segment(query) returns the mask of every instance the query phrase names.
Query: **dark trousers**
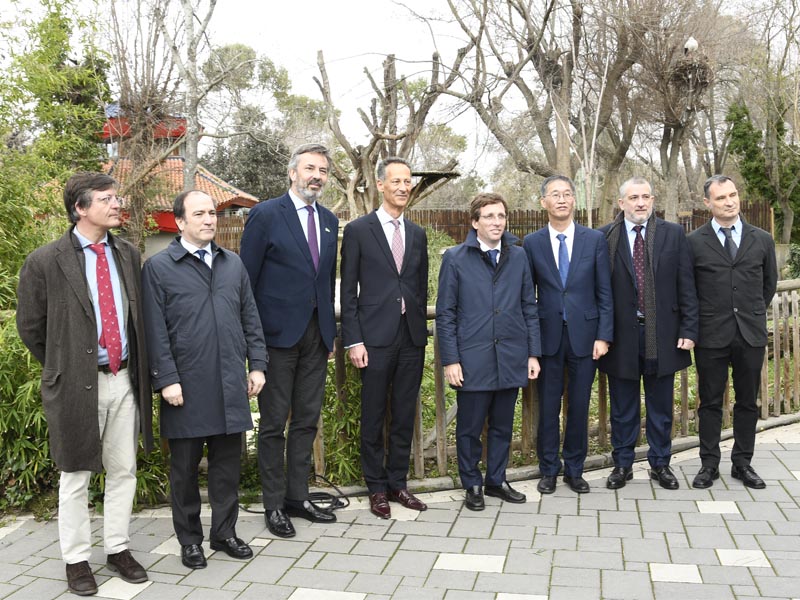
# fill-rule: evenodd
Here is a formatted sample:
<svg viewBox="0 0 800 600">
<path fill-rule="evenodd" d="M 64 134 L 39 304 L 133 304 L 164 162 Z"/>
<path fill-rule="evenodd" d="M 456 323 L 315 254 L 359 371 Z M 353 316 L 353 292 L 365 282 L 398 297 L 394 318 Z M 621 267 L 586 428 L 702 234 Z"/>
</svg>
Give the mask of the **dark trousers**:
<svg viewBox="0 0 800 600">
<path fill-rule="evenodd" d="M 181 438 L 169 439 L 170 457 L 170 485 L 174 529 L 181 545 L 201 544 L 204 538 L 200 516 L 201 504 L 198 481 L 198 467 L 203 454 L 204 444 L 208 446 L 208 493 L 212 512 L 211 521 L 210 539 L 223 540 L 234 536 L 238 513 L 238 493 L 240 474 L 241 433 L 227 435 L 223 434 L 197 438 Z"/>
<path fill-rule="evenodd" d="M 639 350 L 638 357 L 640 378 L 635 380 L 623 379 L 608 375 L 611 404 L 610 408 L 612 453 L 615 466 L 631 468 L 635 454 L 634 449 L 640 432 L 641 409 L 640 381 L 644 384 L 646 413 L 646 436 L 649 447 L 648 454 L 648 462 L 653 467 L 669 466 L 671 455 L 671 444 L 673 417 L 673 405 L 674 373 L 659 377 L 655 374 L 644 372 L 646 347 L 644 333 L 644 325 L 639 326 Z"/>
<path fill-rule="evenodd" d="M 313 442 L 316 436 L 318 423 L 323 400 L 327 366 L 328 351 L 322 340 L 315 312 L 302 338 L 291 348 L 268 347 L 270 362 L 266 378 L 266 383 L 258 398 L 260 414 L 258 438 L 258 458 L 264 506 L 268 511 L 283 508 L 285 499 L 302 502 L 308 499 L 308 481 L 311 470 Z M 286 435 L 286 424 L 291 412 L 291 418 Z"/>
<path fill-rule="evenodd" d="M 486 476 L 485 481 L 486 485 L 499 486 L 506 480 L 506 471 L 512 434 L 515 405 L 520 388 L 513 388 L 496 391 L 457 391 L 457 409 L 456 437 L 459 474 L 463 488 L 484 485 L 479 467 L 482 451 L 481 435 L 484 423 L 488 415 Z"/>
<path fill-rule="evenodd" d="M 361 370 L 362 387 L 361 396 L 361 461 L 363 474 L 370 493 L 405 489 L 419 392 L 424 360 L 424 347 L 415 346 L 408 331 L 407 320 L 403 317 L 393 343 L 386 347 L 367 346 L 368 366 Z M 391 395 L 389 402 L 391 414 L 388 445 L 388 456 L 385 456 L 384 423 L 387 405 L 387 394 L 391 386 Z"/>
<path fill-rule="evenodd" d="M 540 415 L 538 430 L 537 452 L 539 458 L 540 472 L 545 476 L 556 476 L 563 465 L 558 457 L 560 436 L 559 421 L 564 384 L 564 371 L 566 366 L 568 374 L 568 405 L 562 454 L 564 462 L 564 474 L 573 477 L 581 476 L 588 449 L 588 418 L 590 395 L 596 369 L 596 364 L 591 355 L 587 356 L 576 356 L 571 347 L 566 325 L 563 328 L 561 343 L 555 355 L 540 357 L 541 372 L 538 379 Z"/>
<path fill-rule="evenodd" d="M 750 465 L 754 449 L 756 428 L 758 417 L 757 397 L 765 348 L 750 346 L 738 331 L 729 346 L 722 348 L 695 348 L 695 358 L 698 381 L 700 405 L 698 409 L 700 448 L 700 458 L 703 466 L 718 468 L 721 456 L 719 445 L 721 434 L 723 397 L 728 378 L 728 366 L 732 366 L 732 373 L 735 402 L 733 409 L 733 422 L 734 444 L 731 455 L 732 463 L 738 466 Z"/>
</svg>

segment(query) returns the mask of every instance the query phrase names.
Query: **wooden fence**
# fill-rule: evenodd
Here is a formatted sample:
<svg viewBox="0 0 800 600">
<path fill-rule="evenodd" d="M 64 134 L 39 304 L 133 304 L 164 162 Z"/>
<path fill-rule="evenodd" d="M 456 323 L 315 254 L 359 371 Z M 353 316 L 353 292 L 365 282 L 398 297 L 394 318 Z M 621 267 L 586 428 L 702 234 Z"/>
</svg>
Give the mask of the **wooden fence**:
<svg viewBox="0 0 800 600">
<path fill-rule="evenodd" d="M 469 211 L 465 209 L 418 209 L 412 208 L 407 213 L 408 218 L 421 225 L 428 226 L 447 234 L 457 242 L 463 241 L 471 227 Z M 514 209 L 509 211 L 507 222 L 508 230 L 521 239 L 527 234 L 543 227 L 547 224 L 547 214 L 545 210 L 531 209 Z M 246 217 L 231 215 L 219 215 L 216 240 L 219 245 L 238 253 L 240 245 L 240 241 Z M 762 203 L 743 206 L 741 211 L 745 220 L 771 233 L 773 232 L 774 224 L 771 206 Z M 708 210 L 695 209 L 689 214 L 684 214 L 679 217 L 679 221 L 687 233 L 706 223 L 711 216 Z M 588 212 L 584 210 L 575 210 L 575 222 L 584 225 L 588 223 Z M 592 221 L 595 226 L 599 226 L 599 209 L 593 209 Z M 343 212 L 337 215 L 342 220 L 347 220 L 347 213 Z"/>
<path fill-rule="evenodd" d="M 770 343 L 763 364 L 759 403 L 761 420 L 800 411 L 800 279 L 780 281 L 768 318 Z M 434 467 L 441 476 L 447 473 L 449 460 L 455 458 L 455 447 L 448 443 L 447 430 L 455 415 L 455 410 L 447 410 L 445 399 L 445 384 L 435 332 L 435 309 L 428 307 L 434 357 L 433 366 L 435 423 L 426 431 L 422 421 L 421 403 L 418 408 L 412 447 L 412 476 L 422 479 Z M 512 453 L 517 452 L 517 464 L 536 464 L 533 455 L 537 442 L 538 401 L 536 385 L 532 384 L 522 390 L 520 425 L 514 431 Z M 685 437 L 697 430 L 695 410 L 698 396 L 694 366 L 677 373 L 673 434 L 675 438 Z M 596 389 L 596 409 L 589 425 L 590 447 L 608 448 L 610 433 L 607 386 L 605 376 L 600 373 Z M 344 377 L 345 352 L 338 342 L 335 363 L 337 399 L 327 398 L 327 402 L 344 400 Z M 323 443 L 320 434 L 315 443 L 314 459 L 317 474 L 326 472 Z M 730 388 L 726 391 L 723 412 L 723 428 L 731 427 L 731 399 Z"/>
</svg>

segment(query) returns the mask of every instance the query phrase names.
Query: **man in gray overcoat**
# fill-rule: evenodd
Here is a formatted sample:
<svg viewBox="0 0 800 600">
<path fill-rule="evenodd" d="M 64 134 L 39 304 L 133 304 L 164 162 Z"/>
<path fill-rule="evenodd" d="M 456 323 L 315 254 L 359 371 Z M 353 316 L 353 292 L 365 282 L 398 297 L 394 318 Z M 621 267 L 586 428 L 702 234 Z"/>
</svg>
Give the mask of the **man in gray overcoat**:
<svg viewBox="0 0 800 600">
<path fill-rule="evenodd" d="M 91 526 L 88 508 L 88 489 L 91 473 L 105 471 L 104 519 L 104 548 L 109 568 L 131 584 L 147 581 L 147 573 L 128 551 L 130 518 L 136 487 L 136 455 L 140 430 L 146 452 L 152 447 L 152 408 L 140 297 L 140 254 L 132 245 L 109 232 L 120 225 L 123 200 L 116 195 L 117 183 L 109 176 L 98 173 L 76 173 L 67 182 L 63 194 L 66 211 L 72 226 L 61 238 L 30 253 L 19 275 L 17 318 L 19 336 L 42 366 L 41 396 L 48 425 L 51 457 L 61 472 L 59 487 L 59 540 L 70 592 L 79 595 L 94 595 L 98 590 L 89 562 L 91 554 Z"/>
<path fill-rule="evenodd" d="M 267 362 L 266 346 L 248 275 L 239 257 L 213 243 L 217 220 L 214 200 L 204 192 L 194 190 L 179 194 L 174 201 L 173 212 L 181 235 L 165 249 L 148 260 L 143 267 L 143 296 L 153 387 L 161 393 L 161 435 L 169 440 L 170 452 L 170 481 L 174 528 L 182 548 L 181 557 L 184 566 L 194 569 L 205 568 L 206 562 L 201 545 L 203 539 L 198 471 L 205 444 L 208 448 L 208 487 L 211 510 L 210 547 L 240 559 L 250 558 L 253 550 L 236 535 L 240 470 L 241 433 L 252 428 L 248 397 L 257 395 L 264 385 Z"/>
</svg>

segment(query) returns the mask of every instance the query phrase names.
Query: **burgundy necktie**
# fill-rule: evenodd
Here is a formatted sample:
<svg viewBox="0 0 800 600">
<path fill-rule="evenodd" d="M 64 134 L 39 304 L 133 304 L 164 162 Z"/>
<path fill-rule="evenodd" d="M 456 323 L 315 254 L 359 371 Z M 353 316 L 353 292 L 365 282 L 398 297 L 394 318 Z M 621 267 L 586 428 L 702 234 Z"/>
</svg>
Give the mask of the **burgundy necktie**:
<svg viewBox="0 0 800 600">
<path fill-rule="evenodd" d="M 308 212 L 307 227 L 307 237 L 310 251 L 315 270 L 318 270 L 319 264 L 319 250 L 317 238 L 316 226 L 314 216 L 314 210 L 312 206 L 305 206 Z"/>
<path fill-rule="evenodd" d="M 400 273 L 402 269 L 404 252 L 404 246 L 400 230 L 400 223 L 398 219 L 392 219 L 391 222 L 394 226 L 394 231 L 392 239 L 392 253 L 397 269 L 398 273 Z M 404 297 L 401 300 L 401 314 L 404 314 L 406 309 L 405 306 Z"/>
<path fill-rule="evenodd" d="M 109 359 L 109 368 L 115 376 L 120 368 L 122 352 L 120 332 L 107 258 L 105 251 L 105 243 L 90 244 L 89 248 L 97 255 L 96 270 L 98 297 L 102 326 L 102 331 L 98 342 L 100 347 L 106 348 Z"/>
<path fill-rule="evenodd" d="M 634 242 L 633 255 L 633 265 L 636 278 L 638 294 L 638 310 L 643 316 L 645 313 L 645 280 L 644 271 L 645 267 L 644 252 L 644 243 L 642 233 L 643 225 L 636 225 L 633 228 L 636 233 L 636 237 Z"/>
</svg>

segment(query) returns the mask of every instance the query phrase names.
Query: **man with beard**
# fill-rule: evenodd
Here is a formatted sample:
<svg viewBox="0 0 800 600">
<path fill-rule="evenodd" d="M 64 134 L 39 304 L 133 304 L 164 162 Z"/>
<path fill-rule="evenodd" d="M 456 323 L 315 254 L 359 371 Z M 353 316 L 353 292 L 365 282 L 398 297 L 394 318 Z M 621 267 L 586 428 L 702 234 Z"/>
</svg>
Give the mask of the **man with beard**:
<svg viewBox="0 0 800 600">
<path fill-rule="evenodd" d="M 341 265 L 341 291 L 342 337 L 352 363 L 361 370 L 361 463 L 369 494 L 371 512 L 382 519 L 391 518 L 390 499 L 412 510 L 425 511 L 427 506 L 408 491 L 406 482 L 411 444 L 427 339 L 426 311 L 428 270 L 427 239 L 424 229 L 403 217 L 412 190 L 411 169 L 407 161 L 398 157 L 387 157 L 378 164 L 376 174 L 377 188 L 383 199 L 382 207 L 351 222 L 344 230 Z M 388 456 L 385 451 L 384 420 L 390 386 L 391 424 L 389 430 Z"/>
<path fill-rule="evenodd" d="M 631 479 L 635 445 L 641 429 L 641 409 L 640 380 L 644 387 L 646 414 L 646 433 L 651 477 L 663 488 L 673 490 L 680 486 L 670 467 L 674 373 L 691 365 L 690 353 L 698 334 L 698 306 L 688 245 L 682 226 L 657 218 L 654 213 L 654 198 L 649 182 L 640 176 L 624 181 L 620 189 L 619 206 L 621 210 L 613 222 L 599 230 L 606 234 L 611 260 L 611 281 L 614 298 L 615 343 L 599 362 L 599 369 L 608 375 L 611 403 L 611 419 L 614 468 L 606 483 L 608 489 L 620 489 Z"/>
<path fill-rule="evenodd" d="M 328 179 L 330 157 L 327 148 L 319 144 L 305 144 L 294 151 L 287 166 L 291 187 L 283 196 L 256 205 L 250 212 L 242 237 L 240 255 L 249 274 L 261 320 L 270 358 L 270 367 L 265 386 L 259 397 L 260 421 L 258 439 L 258 457 L 267 528 L 278 537 L 292 537 L 296 534 L 289 516 L 301 517 L 313 522 L 331 523 L 337 520 L 335 515 L 316 506 L 309 500 L 308 481 L 313 446 L 324 393 L 327 360 L 332 352 L 336 330 L 334 307 L 338 220 L 332 213 L 317 202 Z M 286 437 L 284 433 L 289 413 L 291 417 Z"/>
</svg>

